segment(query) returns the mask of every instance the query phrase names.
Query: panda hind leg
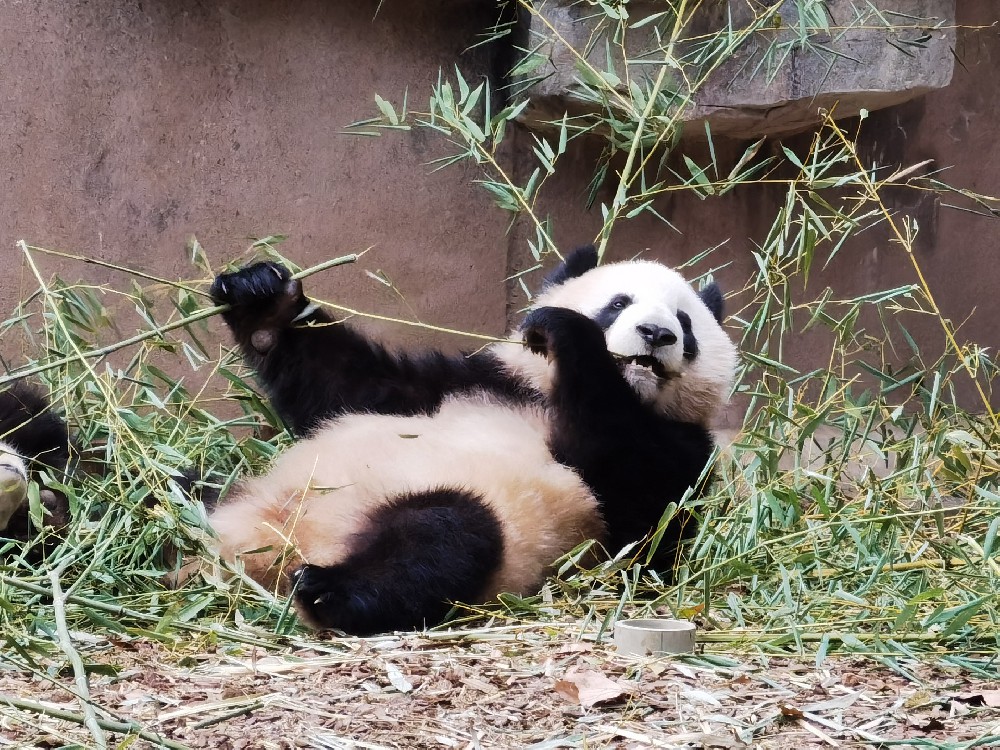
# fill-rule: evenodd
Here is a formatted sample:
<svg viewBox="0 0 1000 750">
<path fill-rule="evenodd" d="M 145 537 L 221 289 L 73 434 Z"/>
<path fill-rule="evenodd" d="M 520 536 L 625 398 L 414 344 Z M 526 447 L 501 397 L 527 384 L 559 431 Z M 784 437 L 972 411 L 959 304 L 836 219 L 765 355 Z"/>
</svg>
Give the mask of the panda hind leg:
<svg viewBox="0 0 1000 750">
<path fill-rule="evenodd" d="M 305 621 L 318 629 L 337 629 L 355 635 L 366 635 L 396 630 L 411 630 L 435 624 L 445 617 L 454 601 L 475 601 L 502 561 L 503 549 L 502 526 L 493 511 L 477 493 L 449 488 L 401 494 L 369 515 L 367 527 L 357 536 L 351 552 L 341 562 L 329 566 L 305 565 L 296 572 L 294 596 L 298 611 Z"/>
</svg>

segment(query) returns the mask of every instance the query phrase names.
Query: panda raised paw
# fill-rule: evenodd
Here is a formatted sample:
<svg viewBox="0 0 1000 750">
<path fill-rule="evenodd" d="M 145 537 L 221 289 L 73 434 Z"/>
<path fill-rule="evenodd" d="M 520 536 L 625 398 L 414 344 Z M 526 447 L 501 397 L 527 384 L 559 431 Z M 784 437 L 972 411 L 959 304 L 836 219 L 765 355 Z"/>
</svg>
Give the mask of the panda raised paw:
<svg viewBox="0 0 1000 750">
<path fill-rule="evenodd" d="M 606 352 L 604 334 L 595 322 L 581 313 L 567 308 L 553 307 L 540 307 L 531 311 L 524 320 L 521 329 L 524 346 L 534 353 L 553 359 L 567 346 L 584 347 L 593 347 L 596 352 Z"/>
<path fill-rule="evenodd" d="M 317 309 L 304 295 L 301 282 L 293 278 L 288 269 L 276 262 L 260 262 L 231 273 L 219 274 L 209 292 L 216 303 L 230 306 L 223 316 L 242 344 L 262 356 L 273 349 L 282 330 L 304 322 L 313 317 Z"/>
<path fill-rule="evenodd" d="M 215 303 L 235 306 L 260 306 L 269 305 L 290 307 L 303 298 L 302 285 L 298 280 L 292 278 L 290 271 L 282 265 L 272 262 L 260 262 L 231 273 L 224 273 L 217 276 L 210 289 L 210 294 Z"/>
</svg>

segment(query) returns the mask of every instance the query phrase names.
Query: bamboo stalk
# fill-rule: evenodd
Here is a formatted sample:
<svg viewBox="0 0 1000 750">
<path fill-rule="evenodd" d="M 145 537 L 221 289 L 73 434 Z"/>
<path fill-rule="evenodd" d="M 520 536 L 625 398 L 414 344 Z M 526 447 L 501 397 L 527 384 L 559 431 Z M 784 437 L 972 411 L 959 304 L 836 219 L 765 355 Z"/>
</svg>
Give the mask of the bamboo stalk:
<svg viewBox="0 0 1000 750">
<path fill-rule="evenodd" d="M 57 567 L 48 572 L 52 588 L 52 602 L 59 645 L 69 660 L 73 670 L 76 689 L 75 693 L 80 703 L 83 714 L 83 722 L 93 736 L 96 747 L 102 750 L 107 747 L 107 739 L 95 713 L 90 694 L 87 673 L 82 660 L 72 641 L 66 621 L 65 610 L 66 597 L 60 584 L 60 577 L 70 561 L 66 559 Z"/>
<path fill-rule="evenodd" d="M 206 297 L 210 296 L 205 290 L 190 286 L 181 282 L 163 278 L 134 269 L 82 255 L 66 253 L 32 245 L 26 245 L 23 241 L 18 243 L 22 250 L 68 259 L 88 265 L 92 265 L 120 272 L 160 284 L 184 290 L 188 292 Z"/>
<path fill-rule="evenodd" d="M 178 629 L 201 634 L 213 634 L 235 642 L 264 647 L 269 647 L 287 642 L 293 644 L 299 643 L 294 639 L 284 636 L 275 635 L 276 641 L 266 641 L 237 633 L 212 625 L 201 625 L 190 622 L 176 621 L 171 624 Z M 128 617 L 140 622 L 156 624 L 161 621 L 162 617 L 78 595 L 69 594 L 65 596 L 65 602 L 74 604 L 85 609 L 89 608 L 119 617 Z M 0 584 L 46 597 L 53 597 L 53 591 L 42 586 L 0 574 Z"/>
<path fill-rule="evenodd" d="M 16 370 L 0 377 L 0 386 L 62 366 L 74 361 L 99 358 L 141 342 L 161 336 L 165 333 L 187 326 L 230 310 L 230 305 L 218 305 L 203 310 L 176 321 L 133 336 L 103 347 L 49 361 L 42 364 Z M 355 262 L 361 254 L 351 254 L 326 261 L 294 274 L 292 278 L 301 279 L 330 268 Z M 27 245 L 22 242 L 22 249 L 27 250 Z"/>
<path fill-rule="evenodd" d="M 128 735 L 134 735 L 162 747 L 172 750 L 189 750 L 189 746 L 169 740 L 156 733 L 143 729 L 137 722 L 124 722 L 98 718 L 94 719 L 103 730 Z M 4 694 L 0 694 L 0 703 L 23 711 L 27 711 L 55 719 L 83 725 L 87 723 L 84 715 L 60 709 L 53 708 L 45 705 Z"/>
</svg>

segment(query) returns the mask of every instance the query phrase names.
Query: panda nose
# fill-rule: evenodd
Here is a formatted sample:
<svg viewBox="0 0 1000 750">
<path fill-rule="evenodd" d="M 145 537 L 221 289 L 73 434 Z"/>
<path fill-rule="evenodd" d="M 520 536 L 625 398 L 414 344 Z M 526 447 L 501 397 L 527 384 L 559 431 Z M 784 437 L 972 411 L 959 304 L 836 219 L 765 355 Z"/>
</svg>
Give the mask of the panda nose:
<svg viewBox="0 0 1000 750">
<path fill-rule="evenodd" d="M 641 324 L 636 326 L 636 329 L 639 334 L 651 347 L 656 348 L 676 343 L 677 337 L 670 329 L 650 324 Z"/>
</svg>

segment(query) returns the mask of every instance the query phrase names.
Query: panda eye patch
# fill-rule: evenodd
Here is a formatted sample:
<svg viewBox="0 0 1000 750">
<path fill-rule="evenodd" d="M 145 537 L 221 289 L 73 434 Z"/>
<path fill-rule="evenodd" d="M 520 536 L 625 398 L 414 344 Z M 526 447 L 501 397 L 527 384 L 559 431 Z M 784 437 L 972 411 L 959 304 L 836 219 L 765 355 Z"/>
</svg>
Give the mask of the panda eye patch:
<svg viewBox="0 0 1000 750">
<path fill-rule="evenodd" d="M 682 329 L 683 335 L 683 355 L 685 360 L 692 361 L 698 356 L 699 350 L 697 338 L 693 333 L 692 324 L 690 317 L 686 312 L 678 310 L 677 317 Z"/>
<path fill-rule="evenodd" d="M 632 297 L 625 294 L 619 294 L 614 297 L 594 316 L 594 320 L 600 325 L 603 330 L 607 330 L 615 321 L 623 310 L 633 303 Z"/>
</svg>

